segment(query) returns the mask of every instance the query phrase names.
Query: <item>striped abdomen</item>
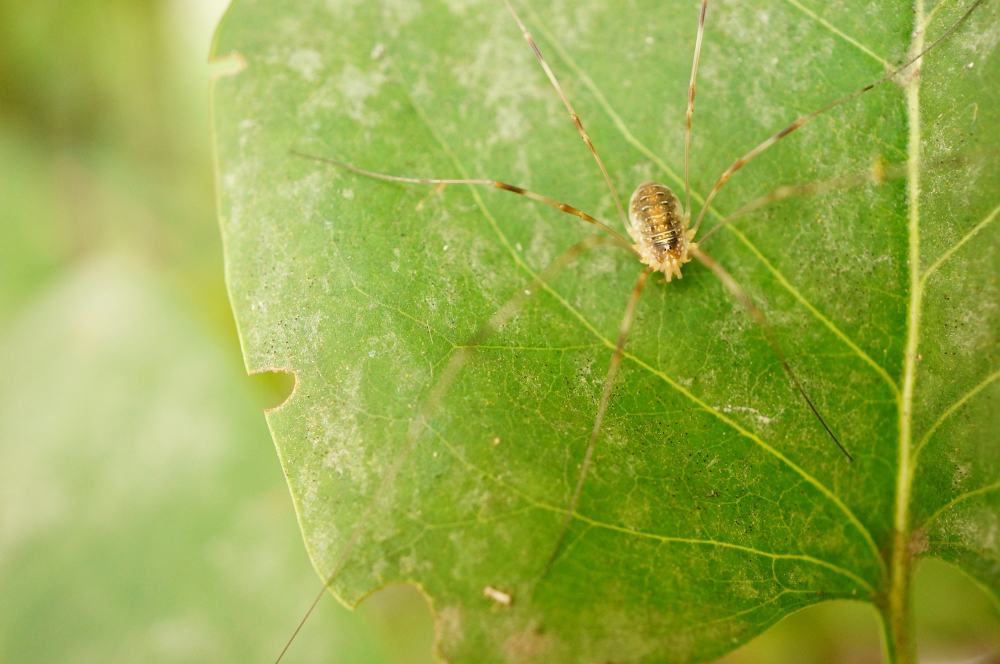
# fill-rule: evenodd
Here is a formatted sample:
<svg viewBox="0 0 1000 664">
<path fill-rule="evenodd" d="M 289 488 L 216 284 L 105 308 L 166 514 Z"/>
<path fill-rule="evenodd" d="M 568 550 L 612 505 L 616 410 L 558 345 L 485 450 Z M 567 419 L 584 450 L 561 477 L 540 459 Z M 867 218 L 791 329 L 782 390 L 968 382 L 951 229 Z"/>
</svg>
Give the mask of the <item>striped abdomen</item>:
<svg viewBox="0 0 1000 664">
<path fill-rule="evenodd" d="M 629 205 L 629 217 L 632 227 L 630 231 L 644 262 L 663 272 L 669 279 L 672 274 L 680 277 L 680 264 L 690 261 L 689 250 L 691 244 L 681 204 L 675 194 L 665 185 L 655 182 L 646 182 L 639 186 L 632 195 Z"/>
</svg>

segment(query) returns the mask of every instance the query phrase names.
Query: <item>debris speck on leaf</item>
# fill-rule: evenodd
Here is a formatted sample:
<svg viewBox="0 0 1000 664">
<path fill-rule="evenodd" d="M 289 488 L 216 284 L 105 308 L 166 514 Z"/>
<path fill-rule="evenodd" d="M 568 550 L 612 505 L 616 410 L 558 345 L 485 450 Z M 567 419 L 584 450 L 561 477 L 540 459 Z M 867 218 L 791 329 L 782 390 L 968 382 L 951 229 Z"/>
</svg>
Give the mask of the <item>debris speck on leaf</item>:
<svg viewBox="0 0 1000 664">
<path fill-rule="evenodd" d="M 490 586 L 485 587 L 483 592 L 484 596 L 506 607 L 511 607 L 513 600 L 511 594 L 505 593 Z"/>
</svg>

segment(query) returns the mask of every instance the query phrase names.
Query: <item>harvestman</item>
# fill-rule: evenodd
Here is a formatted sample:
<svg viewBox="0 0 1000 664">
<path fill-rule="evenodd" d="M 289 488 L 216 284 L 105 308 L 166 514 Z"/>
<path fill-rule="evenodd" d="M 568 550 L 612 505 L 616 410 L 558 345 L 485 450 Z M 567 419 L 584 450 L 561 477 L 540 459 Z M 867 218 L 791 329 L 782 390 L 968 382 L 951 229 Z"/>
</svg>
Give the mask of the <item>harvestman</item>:
<svg viewBox="0 0 1000 664">
<path fill-rule="evenodd" d="M 691 227 L 690 146 L 697 74 L 709 0 L 702 0 L 688 92 L 684 146 L 684 206 L 669 187 L 659 182 L 643 182 L 633 192 L 626 212 L 600 156 L 553 72 L 509 0 L 503 0 L 569 114 L 570 118 L 593 157 L 612 194 L 622 223 L 635 245 L 603 222 L 578 209 L 537 193 L 495 180 L 471 179 L 410 178 L 377 173 L 332 159 L 291 150 L 297 156 L 331 164 L 339 168 L 379 180 L 405 183 L 442 185 L 457 184 L 489 186 L 521 195 L 575 216 L 597 227 L 609 236 L 611 242 L 628 250 L 644 265 L 630 296 L 620 323 L 617 342 L 603 386 L 603 391 L 575 488 L 559 535 L 545 568 L 546 573 L 557 557 L 579 501 L 609 401 L 637 304 L 650 274 L 660 270 L 668 283 L 673 277 L 682 278 L 682 266 L 694 258 L 714 273 L 722 283 L 747 309 L 762 329 L 789 379 L 827 433 L 849 461 L 854 460 L 824 420 L 808 396 L 789 363 L 764 315 L 730 274 L 699 246 L 711 235 L 736 218 L 768 202 L 791 195 L 795 190 L 818 191 L 822 186 L 783 188 L 750 203 L 720 222 L 696 241 L 697 233 L 713 200 L 728 179 L 751 160 L 814 118 L 890 80 L 919 60 L 956 30 L 983 0 L 976 0 L 956 22 L 928 47 L 877 81 L 799 118 L 746 153 L 723 172 L 710 192 Z M 464 364 L 475 345 L 494 332 L 522 305 L 526 297 L 519 294 L 498 310 L 465 347 L 459 363 L 453 362 L 431 391 L 428 402 L 433 402 Z M 329 585 L 340 571 L 371 511 L 371 506 L 356 527 L 334 570 L 278 659 L 282 656 Z M 533 283 L 544 282 L 547 276 L 566 265 L 575 256 L 601 240 L 593 236 L 578 243 L 537 276 Z M 399 457 L 387 475 L 397 472 L 402 462 Z"/>
</svg>

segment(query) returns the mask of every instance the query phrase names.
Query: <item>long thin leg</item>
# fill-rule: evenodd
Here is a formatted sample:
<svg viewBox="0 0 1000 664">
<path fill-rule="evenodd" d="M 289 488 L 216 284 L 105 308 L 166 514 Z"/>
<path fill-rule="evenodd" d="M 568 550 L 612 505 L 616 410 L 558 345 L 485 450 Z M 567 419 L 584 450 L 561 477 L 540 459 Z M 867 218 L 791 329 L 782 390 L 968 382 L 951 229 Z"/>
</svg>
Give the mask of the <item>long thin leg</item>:
<svg viewBox="0 0 1000 664">
<path fill-rule="evenodd" d="M 929 46 L 898 68 L 878 80 L 815 111 L 800 117 L 794 122 L 764 141 L 738 160 L 725 170 L 710 192 L 701 209 L 694 227 L 696 232 L 702 221 L 714 198 L 725 183 L 733 174 L 751 160 L 786 136 L 818 116 L 861 95 L 893 78 L 919 60 L 956 30 L 978 6 L 983 0 L 976 0 L 969 9 L 943 34 Z"/>
<path fill-rule="evenodd" d="M 545 204 L 577 217 L 596 226 L 613 237 L 618 244 L 638 257 L 639 255 L 632 243 L 606 224 L 570 205 L 558 202 L 553 199 L 519 187 L 494 180 L 478 179 L 442 179 L 412 178 L 388 175 L 365 170 L 334 159 L 305 153 L 292 149 L 290 153 L 296 156 L 330 164 L 346 170 L 377 179 L 394 182 L 420 184 L 433 184 L 437 185 L 460 184 L 491 186 L 495 188 L 515 193 Z"/>
<path fill-rule="evenodd" d="M 535 277 L 526 289 L 521 289 L 492 315 L 470 338 L 468 342 L 456 350 L 432 387 L 417 416 L 411 423 L 405 443 L 397 454 L 368 505 L 353 530 L 344 549 L 338 558 L 319 592 L 275 661 L 279 663 L 331 584 L 342 570 L 388 488 L 392 486 L 408 455 L 416 446 L 425 429 L 426 423 L 434 414 L 439 404 L 460 372 L 475 353 L 476 349 L 495 333 L 519 311 L 528 299 L 555 275 L 588 249 L 611 241 L 603 235 L 591 235 L 576 243 L 557 258 Z"/>
<path fill-rule="evenodd" d="M 725 218 L 696 241 L 701 245 L 711 236 L 723 227 L 739 218 L 771 203 L 793 197 L 820 195 L 833 191 L 841 190 L 869 183 L 879 184 L 884 180 L 898 177 L 906 174 L 906 165 L 887 168 L 874 168 L 859 172 L 842 175 L 828 180 L 797 185 L 786 185 L 778 187 L 770 192 L 749 202 Z"/>
<path fill-rule="evenodd" d="M 908 172 L 908 164 L 898 164 L 886 166 L 877 163 L 869 169 L 841 175 L 828 180 L 796 185 L 786 185 L 778 187 L 770 192 L 749 202 L 725 218 L 696 240 L 700 246 L 719 230 L 735 220 L 771 203 L 793 197 L 820 195 L 833 191 L 846 189 L 870 183 L 877 185 L 886 181 L 906 176 Z M 976 161 L 977 157 L 962 154 L 926 162 L 925 168 L 930 172 L 938 172 L 944 169 L 955 169 L 966 168 Z"/>
<path fill-rule="evenodd" d="M 853 461 L 853 457 L 835 435 L 809 397 L 790 365 L 773 331 L 764 315 L 742 288 L 728 272 L 712 258 L 702 250 L 696 248 L 693 253 L 696 258 L 716 275 L 724 285 L 748 310 L 763 330 L 768 341 L 778 356 L 784 370 L 796 388 L 825 430 L 844 454 L 849 461 Z"/>
<path fill-rule="evenodd" d="M 551 69 L 538 48 L 525 25 L 516 12 L 509 0 L 504 0 L 507 6 L 521 30 L 525 40 L 527 41 L 550 81 L 556 90 L 570 115 L 571 120 L 596 161 L 614 198 L 622 222 L 626 229 L 629 228 L 629 222 L 617 192 L 604 165 L 589 136 Z"/>
<path fill-rule="evenodd" d="M 624 345 L 633 320 L 636 307 L 649 275 L 654 270 L 648 266 L 639 276 L 628 302 L 620 324 L 616 348 L 612 356 L 608 372 L 605 379 L 602 396 L 597 412 L 588 444 L 568 510 L 555 545 L 546 565 L 543 575 L 547 574 L 557 557 L 577 507 L 586 477 L 590 467 L 597 440 L 600 434 L 604 417 L 610 398 L 615 378 L 621 363 Z"/>
<path fill-rule="evenodd" d="M 708 0 L 703 0 L 701 7 L 688 94 L 688 102 L 686 114 L 686 122 L 684 152 L 684 169 L 685 203 L 684 210 L 685 220 L 689 221 L 691 212 L 690 196 L 690 149 L 692 122 L 694 106 L 697 73 L 703 39 Z"/>
</svg>

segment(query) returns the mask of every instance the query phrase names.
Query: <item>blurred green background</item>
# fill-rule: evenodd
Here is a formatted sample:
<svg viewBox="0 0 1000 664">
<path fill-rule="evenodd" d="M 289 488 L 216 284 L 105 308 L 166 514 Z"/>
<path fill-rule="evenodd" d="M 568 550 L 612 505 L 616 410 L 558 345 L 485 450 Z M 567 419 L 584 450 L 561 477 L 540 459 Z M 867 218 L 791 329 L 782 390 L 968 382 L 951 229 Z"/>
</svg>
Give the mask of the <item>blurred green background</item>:
<svg viewBox="0 0 1000 664">
<path fill-rule="evenodd" d="M 320 588 L 301 539 L 261 409 L 278 404 L 291 387 L 280 377 L 246 377 L 226 295 L 216 221 L 208 112 L 209 78 L 232 67 L 205 62 L 211 35 L 227 0 L 0 0 L 0 662 L 271 662 Z M 380 590 L 352 613 L 327 596 L 289 652 L 287 662 L 430 663 L 433 628 L 427 604 L 414 588 Z M 923 662 L 1000 662 L 1000 611 L 995 603 L 966 577 L 943 564 L 925 563 L 918 574 L 916 604 Z M 876 663 L 881 658 L 876 614 L 866 604 L 830 603 L 795 614 L 723 661 L 736 663 Z"/>
</svg>

